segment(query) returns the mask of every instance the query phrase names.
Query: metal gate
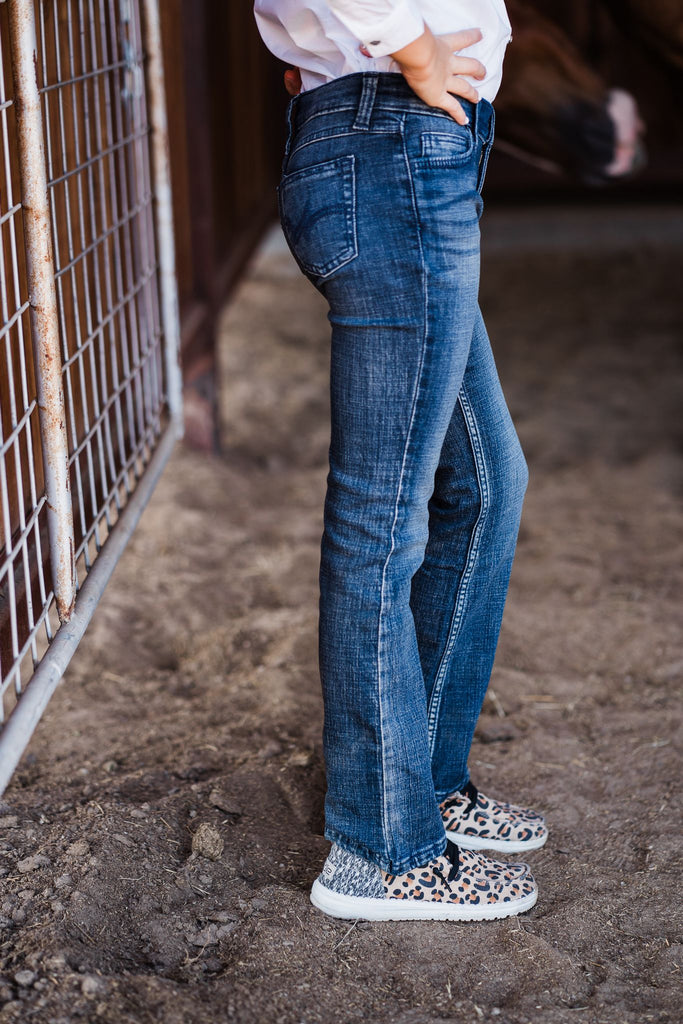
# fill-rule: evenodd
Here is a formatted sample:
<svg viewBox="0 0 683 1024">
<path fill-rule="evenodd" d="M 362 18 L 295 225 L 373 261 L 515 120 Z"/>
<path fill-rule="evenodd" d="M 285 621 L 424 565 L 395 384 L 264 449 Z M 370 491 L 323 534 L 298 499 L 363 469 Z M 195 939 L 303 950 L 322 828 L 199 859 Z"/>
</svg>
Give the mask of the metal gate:
<svg viewBox="0 0 683 1024">
<path fill-rule="evenodd" d="M 178 318 L 158 0 L 0 0 L 0 723 L 0 793 L 4 790 L 50 697 L 65 670 L 181 430 L 181 385 L 178 361 Z"/>
</svg>

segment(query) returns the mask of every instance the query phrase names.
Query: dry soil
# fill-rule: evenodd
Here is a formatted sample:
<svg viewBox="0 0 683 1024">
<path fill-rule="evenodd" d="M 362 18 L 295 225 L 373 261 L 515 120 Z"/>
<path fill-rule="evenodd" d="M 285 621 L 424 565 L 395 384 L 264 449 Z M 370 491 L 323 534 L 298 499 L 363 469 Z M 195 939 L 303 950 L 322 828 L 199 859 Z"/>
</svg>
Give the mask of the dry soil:
<svg viewBox="0 0 683 1024">
<path fill-rule="evenodd" d="M 637 1024 L 680 1021 L 682 949 L 676 923 L 680 720 L 675 691 L 683 675 L 682 598 L 681 296 L 683 233 L 680 210 L 594 208 L 493 210 L 488 214 L 482 299 L 508 398 L 530 463 L 531 481 L 497 662 L 471 755 L 471 774 L 483 790 L 545 810 L 552 829 L 549 843 L 530 858 L 541 889 L 538 905 L 522 918 L 484 924 L 354 924 L 329 920 L 310 906 L 307 893 L 328 849 L 321 835 L 324 785 L 316 656 L 317 566 L 327 454 L 327 325 L 324 306 L 273 235 L 225 312 L 221 336 L 223 456 L 210 458 L 179 447 L 74 661 L 40 726 L 0 810 L 0 1022 L 163 1024 L 447 1024 Z"/>
</svg>

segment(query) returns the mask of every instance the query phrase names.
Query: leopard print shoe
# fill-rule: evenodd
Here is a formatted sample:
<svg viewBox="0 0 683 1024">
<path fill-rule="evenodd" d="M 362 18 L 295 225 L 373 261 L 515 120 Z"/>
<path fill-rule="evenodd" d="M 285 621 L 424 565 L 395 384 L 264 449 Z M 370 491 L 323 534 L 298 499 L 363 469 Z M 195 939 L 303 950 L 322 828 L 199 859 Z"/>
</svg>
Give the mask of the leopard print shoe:
<svg viewBox="0 0 683 1024">
<path fill-rule="evenodd" d="M 537 886 L 527 865 L 509 865 L 500 863 L 473 851 L 459 850 L 456 844 L 448 840 L 446 851 L 426 865 L 399 875 L 386 874 L 376 865 L 334 844 L 320 875 L 313 885 L 310 902 L 330 916 L 349 919 L 382 920 L 432 919 L 465 921 L 494 919 L 517 915 L 533 907 L 537 899 Z"/>
<path fill-rule="evenodd" d="M 494 800 L 479 793 L 475 785 L 470 781 L 463 789 L 456 791 L 441 803 L 440 808 L 447 836 L 462 848 L 475 850 L 488 849 L 504 853 L 513 853 L 538 849 L 544 845 L 549 834 L 543 816 L 531 810 Z"/>
</svg>

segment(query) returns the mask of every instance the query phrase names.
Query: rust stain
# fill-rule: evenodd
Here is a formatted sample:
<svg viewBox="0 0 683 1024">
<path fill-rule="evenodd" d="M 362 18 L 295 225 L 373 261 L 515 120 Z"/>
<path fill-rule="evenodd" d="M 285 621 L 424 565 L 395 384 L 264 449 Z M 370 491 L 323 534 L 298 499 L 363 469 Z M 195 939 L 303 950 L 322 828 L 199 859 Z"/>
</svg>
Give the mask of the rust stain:
<svg viewBox="0 0 683 1024">
<path fill-rule="evenodd" d="M 38 61 L 35 40 L 35 16 L 33 0 L 14 0 L 9 6 L 10 38 L 18 136 L 18 150 L 25 239 L 26 264 L 30 303 L 31 332 L 36 369 L 37 400 L 44 468 L 53 587 L 60 621 L 68 621 L 73 609 L 76 593 L 73 526 L 68 465 L 68 445 L 65 427 L 65 411 L 51 232 L 50 225 L 42 120 L 38 87 Z"/>
</svg>

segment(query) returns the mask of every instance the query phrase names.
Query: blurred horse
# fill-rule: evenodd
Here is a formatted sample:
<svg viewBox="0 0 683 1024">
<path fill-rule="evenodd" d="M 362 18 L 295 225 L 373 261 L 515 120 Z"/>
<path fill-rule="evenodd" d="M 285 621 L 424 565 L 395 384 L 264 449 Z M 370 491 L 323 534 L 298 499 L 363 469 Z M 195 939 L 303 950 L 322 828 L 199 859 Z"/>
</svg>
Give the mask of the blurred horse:
<svg viewBox="0 0 683 1024">
<path fill-rule="evenodd" d="M 633 173 L 643 165 L 645 158 L 642 136 L 644 129 L 635 101 L 628 91 L 611 88 L 592 67 L 564 31 L 530 5 L 519 0 L 508 0 L 507 5 L 513 29 L 513 42 L 508 49 L 502 86 L 496 100 L 497 146 L 548 171 L 563 172 L 588 184 L 598 184 Z"/>
<path fill-rule="evenodd" d="M 642 137 L 644 129 L 634 98 L 623 90 L 613 89 L 597 74 L 563 30 L 522 0 L 508 0 L 507 5 L 515 38 L 506 55 L 503 83 L 496 99 L 497 147 L 550 172 L 566 173 L 587 183 L 598 184 L 635 172 L 646 161 Z M 285 85 L 291 96 L 301 88 L 300 73 L 296 69 L 285 72 Z M 664 5 L 666 0 L 651 0 Z"/>
</svg>

